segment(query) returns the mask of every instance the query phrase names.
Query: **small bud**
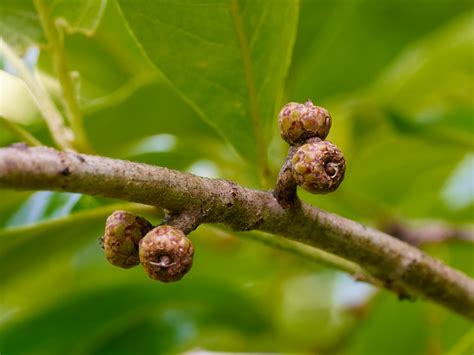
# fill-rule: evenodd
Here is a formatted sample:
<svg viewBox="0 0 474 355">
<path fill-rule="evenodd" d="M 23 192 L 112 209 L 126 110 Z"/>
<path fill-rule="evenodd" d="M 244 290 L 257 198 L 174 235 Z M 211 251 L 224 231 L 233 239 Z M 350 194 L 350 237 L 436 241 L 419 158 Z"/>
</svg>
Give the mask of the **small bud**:
<svg viewBox="0 0 474 355">
<path fill-rule="evenodd" d="M 310 138 L 319 138 L 323 140 L 327 137 L 331 126 L 331 117 L 328 111 L 321 107 L 316 106 L 309 100 L 303 104 L 291 102 L 283 107 L 279 114 L 279 124 L 281 136 L 283 139 L 291 145 L 301 144 Z"/>
<path fill-rule="evenodd" d="M 145 219 L 126 211 L 115 211 L 108 217 L 106 222 L 105 233 L 102 239 L 103 246 L 107 260 L 114 265 L 124 268 L 130 268 L 139 264 L 138 245 L 139 240 L 150 230 L 152 229 L 152 225 Z"/>
<path fill-rule="evenodd" d="M 179 281 L 191 268 L 193 260 L 194 250 L 192 243 L 181 230 L 168 225 L 161 225 L 151 230 L 139 243 L 139 252 L 140 260 L 146 272 L 150 278 L 164 282 Z"/>
<path fill-rule="evenodd" d="M 316 194 L 324 194 L 330 192 L 335 191 L 342 181 L 344 177 L 346 164 L 342 152 L 333 144 L 327 141 L 322 141 L 318 139 L 299 147 L 291 160 L 292 166 L 292 174 L 297 184 L 307 191 Z"/>
</svg>

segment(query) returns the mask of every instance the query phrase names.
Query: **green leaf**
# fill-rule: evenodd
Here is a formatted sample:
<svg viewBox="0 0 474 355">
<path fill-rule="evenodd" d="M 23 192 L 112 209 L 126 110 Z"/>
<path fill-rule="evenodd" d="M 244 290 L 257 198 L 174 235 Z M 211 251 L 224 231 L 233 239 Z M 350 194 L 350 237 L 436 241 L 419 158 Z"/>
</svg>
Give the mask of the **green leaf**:
<svg viewBox="0 0 474 355">
<path fill-rule="evenodd" d="M 2 94 L 2 98 L 0 101 L 0 115 L 14 122 L 26 125 L 31 125 L 35 120 L 38 115 L 38 109 L 27 87 L 23 81 L 17 77 L 3 70 L 0 70 L 0 77 Z M 6 131 L 2 126 L 0 130 L 0 144 L 3 143 L 4 135 Z"/>
<path fill-rule="evenodd" d="M 288 78 L 288 92 L 290 99 L 300 101 L 312 98 L 316 102 L 344 94 L 349 94 L 371 83 L 393 60 L 403 48 L 458 16 L 472 9 L 472 2 L 468 0 L 443 0 L 427 2 L 426 0 L 412 0 L 408 8 L 406 1 L 340 0 L 303 0 L 301 6 L 300 21 L 294 57 Z M 448 61 L 455 60 L 452 56 Z"/>
<path fill-rule="evenodd" d="M 416 182 L 426 183 L 423 174 L 435 169 L 440 171 L 445 180 L 463 155 L 462 150 L 426 144 L 417 140 L 411 139 L 400 140 L 386 135 L 385 140 L 372 145 L 360 152 L 361 157 L 351 164 L 350 177 L 346 182 L 353 190 L 366 193 L 368 196 L 372 196 L 389 205 L 395 205 L 399 203 L 407 196 L 413 194 L 423 204 L 422 192 L 439 194 L 444 181 L 442 178 L 436 181 L 429 181 L 429 191 L 410 191 Z"/>
<path fill-rule="evenodd" d="M 367 307 L 370 311 L 358 326 L 353 338 L 349 341 L 349 347 L 345 353 L 355 355 L 362 354 L 377 354 L 381 353 L 389 355 L 408 354 L 425 354 L 434 348 L 438 354 L 446 354 L 463 336 L 472 330 L 472 323 L 463 317 L 425 300 L 418 300 L 414 302 L 398 300 L 393 294 L 383 291 L 378 294 L 373 303 Z M 472 256 L 473 246 L 468 242 L 452 241 L 448 243 L 435 244 L 425 251 L 442 260 L 446 263 L 465 272 L 471 277 L 474 272 L 474 266 L 472 262 Z M 471 354 L 472 352 L 457 353 L 458 355 Z"/>
<path fill-rule="evenodd" d="M 34 193 L 7 222 L 6 227 L 15 227 L 23 225 L 33 224 L 39 221 L 63 217 L 69 214 L 70 212 L 78 202 L 82 195 L 78 194 L 51 192 L 44 191 Z"/>
<path fill-rule="evenodd" d="M 13 211 L 15 211 L 26 199 L 30 194 L 29 192 L 24 192 L 8 190 L 2 190 L 1 192 L 2 198 L 0 202 L 0 227 L 4 228 L 3 227 L 10 217 Z M 0 228 L 0 233 L 2 231 Z"/>
<path fill-rule="evenodd" d="M 94 353 L 116 353 L 123 346 L 133 354 L 144 348 L 148 354 L 152 349 L 162 354 L 165 350 L 177 350 L 183 346 L 183 342 L 188 343 L 200 334 L 195 331 L 189 332 L 189 328 L 202 330 L 212 326 L 234 329 L 247 336 L 254 336 L 262 333 L 269 328 L 269 324 L 255 302 L 243 293 L 224 284 L 203 278 L 191 282 L 163 285 L 145 279 L 140 283 L 130 283 L 105 287 L 97 287 L 82 293 L 78 288 L 75 293 L 61 299 L 35 314 L 27 314 L 24 319 L 4 325 L 0 333 L 0 343 L 4 352 L 9 353 L 35 354 Z M 232 299 L 232 308 L 226 301 Z M 151 327 L 146 332 L 145 323 Z M 137 332 L 140 328 L 144 333 Z"/>
<path fill-rule="evenodd" d="M 193 108 L 224 137 L 250 162 L 258 162 L 260 170 L 266 169 L 266 142 L 269 125 L 275 118 L 275 106 L 279 104 L 283 81 L 289 64 L 296 27 L 298 7 L 296 1 L 284 0 L 278 2 L 278 6 L 269 1 L 208 1 L 204 2 L 186 1 L 147 1 L 119 0 L 120 5 L 132 31 L 150 59 Z"/>
<path fill-rule="evenodd" d="M 60 19 L 66 23 L 60 23 L 63 24 L 68 32 L 79 32 L 87 35 L 91 35 L 94 33 L 98 26 L 107 4 L 107 0 L 49 0 L 52 7 L 53 17 Z"/>
<path fill-rule="evenodd" d="M 474 60 L 474 53 L 472 49 L 472 43 L 474 39 L 474 31 L 472 31 L 472 24 L 474 20 L 474 12 L 469 12 L 453 20 L 422 40 L 413 44 L 399 55 L 393 64 L 389 66 L 369 90 L 368 95 L 402 111 L 426 120 L 432 116 L 463 108 L 472 110 L 473 105 L 472 94 L 474 87 L 474 68 L 472 64 Z"/>
<path fill-rule="evenodd" d="M 0 2 L 0 34 L 3 39 L 19 51 L 22 52 L 29 46 L 33 44 L 45 42 L 45 38 L 41 28 L 41 25 L 33 4 L 31 1 L 21 0 L 5 0 Z"/>
<path fill-rule="evenodd" d="M 42 44 L 46 42 L 39 19 L 32 1 L 22 0 L 5 0 L 0 3 L 0 34 L 8 43 L 21 52 L 25 50 L 28 46 Z M 90 36 L 94 32 L 99 23 L 107 2 L 106 0 L 47 0 L 51 7 L 53 17 L 69 32 L 80 32 Z"/>
<path fill-rule="evenodd" d="M 66 216 L 30 225 L 0 230 L 0 278 L 4 284 L 18 276 L 23 272 L 28 270 L 31 266 L 28 260 L 34 260 L 35 267 L 39 268 L 46 263 L 52 261 L 57 255 L 61 253 L 74 251 L 93 239 L 97 239 L 103 230 L 105 218 L 115 210 L 126 209 L 133 212 L 137 209 L 147 211 L 151 209 L 128 203 L 122 203 L 92 208 Z M 60 208 L 55 212 L 61 212 Z M 38 254 L 44 257 L 38 258 Z"/>
<path fill-rule="evenodd" d="M 465 109 L 463 110 L 458 108 L 456 111 L 452 112 L 432 114 L 426 117 L 423 121 L 415 119 L 391 109 L 387 109 L 385 113 L 388 121 L 399 133 L 414 136 L 434 143 L 439 142 L 443 142 L 448 145 L 458 145 L 466 149 L 474 149 L 474 127 L 472 124 L 472 117 L 474 117 L 474 109 Z"/>
<path fill-rule="evenodd" d="M 64 37 L 64 50 L 68 65 L 71 71 L 77 71 L 80 75 L 80 97 L 84 111 L 96 110 L 100 107 L 117 104 L 128 97 L 131 93 L 142 85 L 155 81 L 158 75 L 152 65 L 148 62 L 134 39 L 127 28 L 126 23 L 115 2 L 108 1 L 99 25 L 92 36 L 85 36 L 81 33 L 76 33 Z M 41 51 L 38 66 L 42 72 L 46 72 L 51 76 L 55 77 L 55 71 L 50 51 Z"/>
<path fill-rule="evenodd" d="M 145 85 L 139 88 L 126 99 L 115 105 L 91 112 L 86 111 L 86 127 L 94 147 L 104 154 L 115 156 L 130 145 L 150 135 L 169 134 L 185 139 L 195 137 L 201 138 L 210 137 L 215 140 L 218 138 L 212 129 L 196 117 L 193 111 L 173 92 L 163 83 L 158 82 L 149 85 Z M 104 139 L 104 132 L 108 132 L 107 139 Z"/>
</svg>

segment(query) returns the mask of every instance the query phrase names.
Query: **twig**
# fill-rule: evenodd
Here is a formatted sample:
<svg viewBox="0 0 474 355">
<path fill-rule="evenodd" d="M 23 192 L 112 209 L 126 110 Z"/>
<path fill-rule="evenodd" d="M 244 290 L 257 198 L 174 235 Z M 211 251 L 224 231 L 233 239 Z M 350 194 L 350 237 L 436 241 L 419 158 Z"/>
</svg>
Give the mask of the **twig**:
<svg viewBox="0 0 474 355">
<path fill-rule="evenodd" d="M 308 246 L 308 245 L 284 238 L 279 237 L 272 234 L 265 233 L 258 231 L 253 231 L 249 232 L 241 232 L 237 234 L 244 239 L 254 240 L 267 245 L 273 248 L 287 252 L 301 258 L 320 265 L 337 269 L 348 273 L 353 276 L 354 279 L 368 283 L 378 287 L 383 287 L 385 286 L 382 281 L 372 276 L 357 264 L 320 249 Z M 391 290 L 399 293 L 404 290 L 395 289 Z"/>
<path fill-rule="evenodd" d="M 67 117 L 71 128 L 74 133 L 74 144 L 79 151 L 88 152 L 92 152 L 90 147 L 84 130 L 82 113 L 78 101 L 78 95 L 75 90 L 65 56 L 62 34 L 56 24 L 52 16 L 50 6 L 43 0 L 32 0 L 35 6 L 41 21 L 42 26 L 50 47 L 55 70 L 62 88 L 63 96 Z"/>
<path fill-rule="evenodd" d="M 459 271 L 453 269 L 413 247 L 382 232 L 303 203 L 288 209 L 283 209 L 270 192 L 247 189 L 227 180 L 205 178 L 165 168 L 95 156 L 58 151 L 44 147 L 30 148 L 17 145 L 0 150 L 0 188 L 38 189 L 77 192 L 108 197 L 159 206 L 172 211 L 195 208 L 204 212 L 207 223 L 223 223 L 236 230 L 250 230 L 255 229 L 275 234 L 319 248 L 354 262 L 391 289 L 400 287 L 414 296 L 422 296 L 442 305 L 470 319 L 474 319 L 474 280 Z"/>
<path fill-rule="evenodd" d="M 200 209 L 193 208 L 195 209 L 186 209 L 178 211 L 168 211 L 166 214 L 162 224 L 170 225 L 181 230 L 184 234 L 188 234 L 196 229 L 204 220 L 205 216 Z"/>
<path fill-rule="evenodd" d="M 454 239 L 474 242 L 474 231 L 472 229 L 460 229 L 434 222 L 420 226 L 411 226 L 395 221 L 383 224 L 382 229 L 387 233 L 395 237 L 412 245 L 417 246 L 429 243 L 436 243 Z"/>
<path fill-rule="evenodd" d="M 31 146 L 41 146 L 42 144 L 39 140 L 35 138 L 32 134 L 27 131 L 20 126 L 0 115 L 0 123 L 13 133 L 24 142 Z"/>
<path fill-rule="evenodd" d="M 279 173 L 275 187 L 273 191 L 273 195 L 284 209 L 290 208 L 293 205 L 298 202 L 297 191 L 297 185 L 295 180 L 291 171 L 291 160 L 298 147 L 290 146 L 288 154 L 286 159 Z"/>
<path fill-rule="evenodd" d="M 54 141 L 61 149 L 73 149 L 73 133 L 69 128 L 65 126 L 63 118 L 61 114 L 57 109 L 46 90 L 41 83 L 26 66 L 21 59 L 17 56 L 9 45 L 0 38 L 0 51 L 12 65 L 16 70 L 18 75 L 22 78 L 30 92 L 48 126 Z"/>
</svg>

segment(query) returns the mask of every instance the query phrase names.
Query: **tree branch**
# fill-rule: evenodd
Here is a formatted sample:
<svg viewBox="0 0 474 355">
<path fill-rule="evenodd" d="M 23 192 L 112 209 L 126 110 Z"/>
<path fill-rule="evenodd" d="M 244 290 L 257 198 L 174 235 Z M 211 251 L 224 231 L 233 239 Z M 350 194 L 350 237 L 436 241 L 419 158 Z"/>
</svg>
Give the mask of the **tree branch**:
<svg viewBox="0 0 474 355">
<path fill-rule="evenodd" d="M 412 295 L 425 297 L 450 309 L 470 319 L 474 319 L 474 280 L 423 253 L 419 250 L 386 234 L 355 222 L 303 203 L 297 203 L 288 209 L 283 209 L 270 192 L 247 189 L 227 180 L 205 178 L 165 168 L 95 156 L 77 154 L 72 152 L 62 152 L 46 147 L 29 148 L 25 145 L 19 144 L 0 150 L 0 188 L 37 189 L 76 192 L 114 198 L 162 207 L 172 211 L 192 209 L 201 211 L 203 223 L 223 223 L 236 230 L 250 230 L 255 229 L 279 235 L 335 254 L 356 263 L 377 279 L 382 280 L 387 288 L 406 290 Z"/>
<path fill-rule="evenodd" d="M 445 225 L 438 222 L 431 222 L 431 223 L 419 226 L 413 226 L 404 224 L 398 221 L 391 221 L 384 223 L 382 228 L 385 232 L 409 244 L 416 246 L 432 243 L 436 243 L 454 239 L 474 243 L 474 230 L 471 228 L 466 229 L 456 228 L 452 226 Z"/>
</svg>

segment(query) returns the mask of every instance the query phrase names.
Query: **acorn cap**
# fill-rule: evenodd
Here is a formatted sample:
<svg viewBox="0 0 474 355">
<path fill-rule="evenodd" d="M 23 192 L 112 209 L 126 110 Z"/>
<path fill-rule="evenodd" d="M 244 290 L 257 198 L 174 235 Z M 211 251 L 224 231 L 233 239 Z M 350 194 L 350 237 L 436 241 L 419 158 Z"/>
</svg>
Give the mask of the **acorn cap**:
<svg viewBox="0 0 474 355">
<path fill-rule="evenodd" d="M 161 225 L 151 230 L 139 243 L 139 254 L 140 260 L 146 272 L 150 278 L 164 282 L 178 281 L 191 269 L 193 260 L 194 248 L 191 241 L 181 230 L 168 225 Z"/>
<path fill-rule="evenodd" d="M 323 140 L 327 137 L 331 126 L 331 117 L 328 111 L 321 107 L 316 106 L 309 100 L 303 104 L 293 102 L 289 103 L 283 107 L 279 114 L 279 125 L 281 137 L 291 145 L 297 145 L 303 143 L 308 139 L 317 137 Z"/>
<path fill-rule="evenodd" d="M 343 180 L 346 166 L 344 157 L 341 151 L 333 144 L 327 141 L 315 140 L 311 142 L 303 145 L 296 151 L 291 160 L 292 166 L 292 174 L 297 184 L 307 191 L 316 194 L 324 194 L 330 192 L 335 191 Z"/>
<path fill-rule="evenodd" d="M 114 265 L 124 268 L 130 268 L 139 264 L 138 245 L 139 240 L 152 228 L 152 224 L 143 218 L 126 211 L 115 211 L 107 218 L 106 223 L 105 232 L 102 241 L 105 254 L 108 261 Z"/>
</svg>

